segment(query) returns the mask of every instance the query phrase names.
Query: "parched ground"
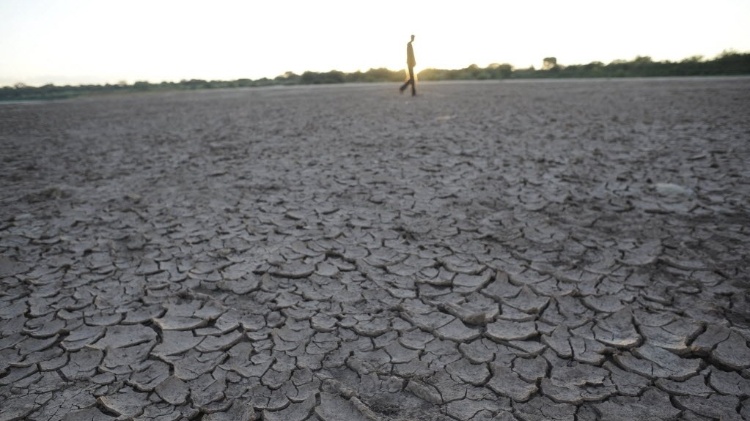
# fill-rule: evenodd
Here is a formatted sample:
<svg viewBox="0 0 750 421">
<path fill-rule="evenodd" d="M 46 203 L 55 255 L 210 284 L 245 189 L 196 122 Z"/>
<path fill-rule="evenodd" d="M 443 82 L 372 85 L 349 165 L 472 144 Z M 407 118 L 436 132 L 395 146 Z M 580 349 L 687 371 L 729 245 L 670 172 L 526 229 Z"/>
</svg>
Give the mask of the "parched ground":
<svg viewBox="0 0 750 421">
<path fill-rule="evenodd" d="M 399 96 L 396 84 L 301 87 L 112 96 L 46 103 L 0 104 L 0 420 L 107 420 L 111 419 L 206 420 L 737 420 L 750 417 L 750 78 L 490 82 L 421 84 L 419 97 Z"/>
</svg>

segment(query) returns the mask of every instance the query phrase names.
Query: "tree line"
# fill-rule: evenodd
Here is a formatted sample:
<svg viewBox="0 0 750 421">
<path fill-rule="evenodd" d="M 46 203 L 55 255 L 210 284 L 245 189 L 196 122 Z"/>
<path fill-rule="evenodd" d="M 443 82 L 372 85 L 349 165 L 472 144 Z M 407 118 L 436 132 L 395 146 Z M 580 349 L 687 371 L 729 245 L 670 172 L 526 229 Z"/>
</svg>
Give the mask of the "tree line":
<svg viewBox="0 0 750 421">
<path fill-rule="evenodd" d="M 424 69 L 418 73 L 418 79 L 424 81 L 529 79 L 538 78 L 603 78 L 750 75 L 750 53 L 725 52 L 713 59 L 706 60 L 699 56 L 687 58 L 679 62 L 663 61 L 654 61 L 648 56 L 639 56 L 632 60 L 617 60 L 607 64 L 596 62 L 583 65 L 560 65 L 555 57 L 545 57 L 540 70 L 533 67 L 517 69 L 508 64 L 492 64 L 484 68 L 474 65 L 461 69 Z M 138 81 L 132 84 L 121 82 L 116 84 L 64 86 L 49 84 L 37 87 L 20 84 L 0 88 L 0 101 L 65 99 L 78 96 L 113 93 L 150 92 L 183 90 L 256 87 L 267 86 L 383 82 L 403 82 L 405 71 L 395 71 L 384 68 L 377 68 L 362 72 L 345 73 L 340 71 L 318 72 L 306 71 L 300 75 L 292 72 L 287 72 L 272 79 L 264 78 L 255 80 L 241 79 L 230 81 L 192 79 L 175 82 L 152 83 L 144 81 Z"/>
</svg>

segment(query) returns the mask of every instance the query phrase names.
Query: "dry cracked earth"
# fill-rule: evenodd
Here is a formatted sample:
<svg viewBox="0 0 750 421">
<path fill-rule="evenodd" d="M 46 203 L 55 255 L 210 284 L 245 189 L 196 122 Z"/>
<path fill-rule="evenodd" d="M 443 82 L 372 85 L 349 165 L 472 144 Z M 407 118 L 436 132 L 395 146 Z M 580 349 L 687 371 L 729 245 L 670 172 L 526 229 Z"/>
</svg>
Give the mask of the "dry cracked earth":
<svg viewBox="0 0 750 421">
<path fill-rule="evenodd" d="M 395 84 L 294 87 L 94 97 L 56 102 L 0 105 L 0 420 L 496 420 L 750 420 L 750 216 L 750 78 L 492 82 L 421 84 L 419 97 L 399 96 Z"/>
</svg>

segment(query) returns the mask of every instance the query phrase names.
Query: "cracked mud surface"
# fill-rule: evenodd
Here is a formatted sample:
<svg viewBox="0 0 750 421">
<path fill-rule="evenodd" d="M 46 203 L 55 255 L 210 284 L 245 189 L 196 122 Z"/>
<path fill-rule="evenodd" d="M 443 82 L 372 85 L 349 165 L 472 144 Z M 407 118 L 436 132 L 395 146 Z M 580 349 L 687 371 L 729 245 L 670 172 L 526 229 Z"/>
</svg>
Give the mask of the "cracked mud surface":
<svg viewBox="0 0 750 421">
<path fill-rule="evenodd" d="M 394 85 L 356 85 L 196 92 L 79 99 L 71 101 L 0 106 L 0 420 L 108 420 L 112 419 L 201 420 L 736 420 L 750 418 L 750 257 L 750 78 L 423 84 L 419 98 L 399 96 Z"/>
</svg>

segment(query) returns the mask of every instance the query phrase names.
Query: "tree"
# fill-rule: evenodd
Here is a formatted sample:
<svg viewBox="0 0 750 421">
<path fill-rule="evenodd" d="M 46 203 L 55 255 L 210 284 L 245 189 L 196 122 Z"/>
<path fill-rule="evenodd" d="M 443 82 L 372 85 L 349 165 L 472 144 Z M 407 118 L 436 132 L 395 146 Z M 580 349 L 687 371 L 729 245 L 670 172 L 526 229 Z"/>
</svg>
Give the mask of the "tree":
<svg viewBox="0 0 750 421">
<path fill-rule="evenodd" d="M 274 80 L 279 83 L 287 85 L 298 84 L 300 81 L 300 76 L 291 71 L 288 71 L 283 74 L 276 77 Z"/>
<path fill-rule="evenodd" d="M 681 61 L 683 63 L 698 63 L 703 61 L 704 57 L 701 55 L 695 55 L 686 58 Z"/>
<path fill-rule="evenodd" d="M 500 79 L 504 79 L 508 78 L 513 74 L 513 68 L 510 64 L 505 64 L 493 63 L 488 66 L 488 69 L 493 78 Z"/>
<path fill-rule="evenodd" d="M 305 72 L 301 75 L 300 82 L 304 84 L 321 84 L 340 83 L 344 83 L 345 81 L 343 72 L 334 70 L 325 73 L 321 73 L 308 71 Z"/>
</svg>

